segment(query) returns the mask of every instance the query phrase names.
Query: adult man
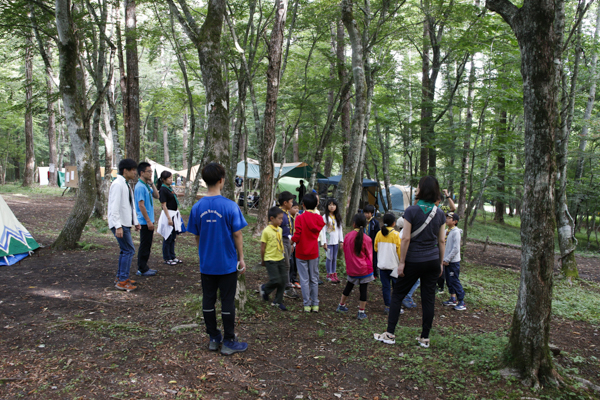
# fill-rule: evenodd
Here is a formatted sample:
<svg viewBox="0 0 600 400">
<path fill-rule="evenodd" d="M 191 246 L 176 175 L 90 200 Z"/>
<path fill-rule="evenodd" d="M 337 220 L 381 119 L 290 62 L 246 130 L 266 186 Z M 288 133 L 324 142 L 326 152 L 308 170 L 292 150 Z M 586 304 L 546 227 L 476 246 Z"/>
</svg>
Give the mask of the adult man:
<svg viewBox="0 0 600 400">
<path fill-rule="evenodd" d="M 302 205 L 302 200 L 304 196 L 306 193 L 307 188 L 306 187 L 303 180 L 300 180 L 299 182 L 300 186 L 295 189 L 298 193 L 299 192 L 298 196 L 298 200 L 297 200 L 300 205 Z"/>
<path fill-rule="evenodd" d="M 209 350 L 217 352 L 222 341 L 221 354 L 228 355 L 247 350 L 247 343 L 235 341 L 235 297 L 238 271 L 243 274 L 245 270 L 245 263 L 243 253 L 243 240 L 242 229 L 248 225 L 239 208 L 233 201 L 221 196 L 221 191 L 225 183 L 226 171 L 222 165 L 213 162 L 206 165 L 202 170 L 202 177 L 208 187 L 208 193 L 192 207 L 188 223 L 188 231 L 194 235 L 198 246 L 203 297 L 203 313 L 207 332 L 210 338 L 209 345 Z M 217 289 L 220 293 L 221 303 L 221 315 L 223 323 L 224 337 L 217 328 L 216 311 Z"/>
<path fill-rule="evenodd" d="M 141 162 L 137 169 L 139 178 L 134 190 L 135 206 L 138 220 L 141 226 L 140 235 L 140 245 L 138 251 L 138 270 L 136 275 L 141 276 L 156 276 L 157 270 L 150 269 L 147 263 L 150 255 L 153 237 L 155 217 L 153 206 L 153 198 L 159 199 L 158 191 L 153 182 L 153 172 L 150 164 L 146 162 Z"/>
<path fill-rule="evenodd" d="M 137 163 L 131 159 L 123 159 L 119 164 L 117 177 L 110 187 L 108 202 L 108 221 L 109 227 L 115 236 L 120 248 L 120 252 L 118 265 L 117 280 L 115 287 L 120 290 L 131 291 L 137 289 L 129 279 L 130 267 L 135 251 L 131 235 L 131 228 L 133 225 L 138 232 L 140 228 L 134 206 L 134 196 L 132 191 L 127 182 L 135 178 L 137 173 Z"/>
</svg>

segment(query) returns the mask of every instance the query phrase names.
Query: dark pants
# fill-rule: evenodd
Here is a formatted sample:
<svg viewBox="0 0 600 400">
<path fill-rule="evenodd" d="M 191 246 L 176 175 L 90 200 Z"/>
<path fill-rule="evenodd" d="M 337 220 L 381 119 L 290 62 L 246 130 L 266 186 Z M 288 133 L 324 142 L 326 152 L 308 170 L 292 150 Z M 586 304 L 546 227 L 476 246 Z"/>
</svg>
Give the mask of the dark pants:
<svg viewBox="0 0 600 400">
<path fill-rule="evenodd" d="M 224 275 L 215 275 L 201 274 L 203 297 L 203 314 L 206 326 L 206 330 L 210 337 L 216 337 L 220 334 L 217 328 L 216 311 L 215 306 L 217 298 L 217 290 L 220 290 L 221 310 L 221 315 L 223 324 L 225 340 L 235 340 L 235 297 L 237 286 L 237 271 L 232 273 Z"/>
<path fill-rule="evenodd" d="M 268 295 L 274 291 L 276 291 L 276 295 L 273 302 L 280 305 L 283 301 L 284 290 L 288 280 L 288 270 L 284 259 L 279 261 L 265 261 L 265 265 L 269 276 L 269 282 L 265 286 L 265 293 Z"/>
<path fill-rule="evenodd" d="M 175 229 L 173 229 L 171 235 L 163 241 L 163 259 L 166 261 L 172 260 L 176 258 L 175 251 L 175 247 L 176 233 Z"/>
<path fill-rule="evenodd" d="M 147 225 L 141 225 L 140 236 L 140 243 L 138 251 L 138 270 L 142 273 L 148 272 L 149 268 L 147 264 L 151 251 L 154 230 L 149 230 Z"/>
<path fill-rule="evenodd" d="M 379 269 L 377 266 L 377 252 L 376 252 L 373 247 L 373 257 L 372 255 L 373 269 L 374 277 L 377 278 L 379 278 Z"/>
<path fill-rule="evenodd" d="M 368 289 L 368 283 L 361 283 L 359 286 L 359 291 L 360 295 L 359 300 L 362 301 L 367 301 Z M 348 281 L 344 290 L 343 293 L 344 296 L 348 297 L 350 294 L 355 285 L 352 283 Z"/>
<path fill-rule="evenodd" d="M 439 291 L 443 291 L 444 289 L 446 279 L 444 273 L 442 276 L 437 279 L 437 286 L 439 290 Z"/>
<path fill-rule="evenodd" d="M 290 260 L 290 269 L 289 276 L 290 282 L 298 282 L 297 265 L 296 263 L 295 250 L 293 250 Z"/>
<path fill-rule="evenodd" d="M 455 263 L 449 263 L 449 265 L 445 267 L 446 282 L 449 289 L 449 293 L 457 296 L 458 301 L 463 301 L 465 293 L 463 289 L 462 285 L 459 279 L 460 271 L 460 261 Z"/>
<path fill-rule="evenodd" d="M 385 307 L 389 307 L 391 303 L 391 289 L 396 283 L 396 278 L 391 277 L 392 270 L 385 270 L 381 269 L 380 272 L 380 277 L 382 285 L 382 294 Z"/>
<path fill-rule="evenodd" d="M 392 294 L 392 298 L 388 320 L 388 325 L 387 332 L 394 334 L 395 329 L 398 322 L 402 301 L 407 294 L 419 278 L 421 281 L 421 297 L 423 317 L 421 338 L 428 338 L 434 316 L 436 282 L 441 272 L 439 259 L 436 260 L 417 263 L 405 262 L 404 277 L 398 277 Z"/>
</svg>

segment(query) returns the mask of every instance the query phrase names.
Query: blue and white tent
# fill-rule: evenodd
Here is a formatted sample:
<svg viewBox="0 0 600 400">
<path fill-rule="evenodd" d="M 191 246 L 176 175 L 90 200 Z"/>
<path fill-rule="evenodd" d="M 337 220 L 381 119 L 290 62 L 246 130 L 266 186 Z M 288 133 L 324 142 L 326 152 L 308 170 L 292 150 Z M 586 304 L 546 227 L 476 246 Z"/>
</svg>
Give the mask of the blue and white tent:
<svg viewBox="0 0 600 400">
<path fill-rule="evenodd" d="M 387 208 L 392 211 L 401 213 L 413 203 L 415 199 L 415 187 L 398 185 L 390 185 L 391 205 L 392 206 Z M 380 196 L 381 204 L 387 203 L 387 200 L 385 188 L 381 187 Z M 383 206 L 380 211 L 384 212 L 383 211 Z"/>
<path fill-rule="evenodd" d="M 5 265 L 12 265 L 20 261 L 31 253 L 36 249 L 40 247 L 32 236 L 22 224 L 17 219 L 1 195 L 0 195 L 0 266 Z"/>
</svg>

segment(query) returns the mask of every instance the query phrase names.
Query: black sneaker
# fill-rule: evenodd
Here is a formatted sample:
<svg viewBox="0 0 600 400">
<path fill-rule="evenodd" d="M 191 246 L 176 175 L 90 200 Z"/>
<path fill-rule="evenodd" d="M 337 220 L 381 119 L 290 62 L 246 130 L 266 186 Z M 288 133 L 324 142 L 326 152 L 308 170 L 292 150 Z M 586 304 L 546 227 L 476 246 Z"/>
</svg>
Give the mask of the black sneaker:
<svg viewBox="0 0 600 400">
<path fill-rule="evenodd" d="M 210 337 L 209 346 L 209 350 L 212 351 L 218 351 L 222 341 L 222 336 L 220 331 L 219 330 L 218 336 L 212 337 Z"/>
</svg>

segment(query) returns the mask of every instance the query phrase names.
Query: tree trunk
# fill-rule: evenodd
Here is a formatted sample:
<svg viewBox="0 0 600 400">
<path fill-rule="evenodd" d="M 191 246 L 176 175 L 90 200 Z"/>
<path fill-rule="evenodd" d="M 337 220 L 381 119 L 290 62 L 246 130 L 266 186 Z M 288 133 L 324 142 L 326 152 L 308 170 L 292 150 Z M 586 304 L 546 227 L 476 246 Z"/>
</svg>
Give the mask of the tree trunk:
<svg viewBox="0 0 600 400">
<path fill-rule="evenodd" d="M 429 17 L 427 15 L 423 22 L 423 36 L 422 63 L 422 86 L 420 134 L 421 143 L 420 152 L 420 172 L 421 176 L 426 176 L 428 171 L 429 161 L 429 149 L 430 143 L 429 128 L 433 115 L 433 93 L 430 93 L 430 63 L 429 59 L 430 45 Z"/>
<path fill-rule="evenodd" d="M 351 106 L 349 98 L 352 93 L 348 92 L 347 97 L 343 99 L 343 107 L 341 117 L 342 141 L 342 153 L 343 165 L 346 165 L 348 152 L 350 147 L 351 129 Z M 345 85 L 348 80 L 348 74 L 345 63 L 345 34 L 343 22 L 341 20 L 337 22 L 337 36 L 336 53 L 338 77 L 341 85 Z"/>
<path fill-rule="evenodd" d="M 25 164 L 25 168 L 22 185 L 24 187 L 29 187 L 33 185 L 34 181 L 34 174 L 35 160 L 33 134 L 33 118 L 32 114 L 33 100 L 33 47 L 32 36 L 28 34 L 26 37 L 25 58 L 25 85 L 26 99 L 25 122 L 24 126 L 25 130 L 25 145 L 26 151 Z"/>
<path fill-rule="evenodd" d="M 550 329 L 554 258 L 555 204 L 554 200 L 556 171 L 555 146 L 558 105 L 558 92 L 556 68 L 560 62 L 561 28 L 555 24 L 557 8 L 562 8 L 563 0 L 550 1 L 542 0 L 526 0 L 520 9 L 506 0 L 487 0 L 486 7 L 499 13 L 512 28 L 519 44 L 521 55 L 521 71 L 523 82 L 525 157 L 523 208 L 521 227 L 522 248 L 521 263 L 521 277 L 517 304 L 513 317 L 509 341 L 509 362 L 521 372 L 526 383 L 536 387 L 547 382 L 556 382 L 548 343 Z"/>
<path fill-rule="evenodd" d="M 107 136 L 109 133 L 112 135 L 113 153 L 114 151 L 113 162 L 112 167 L 117 167 L 122 159 L 122 154 L 121 147 L 119 139 L 118 124 L 117 115 L 114 100 L 114 91 L 115 87 L 114 82 L 114 77 L 112 78 L 106 95 L 107 99 L 107 110 L 108 120 L 109 126 L 106 127 Z"/>
<path fill-rule="evenodd" d="M 136 10 L 136 0 L 125 0 L 125 32 L 126 52 L 127 74 L 127 94 L 126 98 L 128 110 L 128 118 L 129 140 L 127 143 L 127 157 L 132 159 L 138 162 L 140 157 L 140 119 L 139 96 L 139 81 L 138 60 L 137 43 Z"/>
<path fill-rule="evenodd" d="M 300 158 L 299 153 L 299 127 L 296 127 L 294 130 L 292 146 L 293 146 L 293 162 L 299 162 Z"/>
<path fill-rule="evenodd" d="M 93 110 L 86 110 L 84 79 L 79 63 L 79 45 L 74 32 L 75 27 L 72 19 L 69 0 L 56 0 L 56 25 L 58 33 L 58 41 L 60 73 L 60 85 L 59 89 L 62 96 L 65 112 L 66 123 L 71 141 L 72 150 L 76 157 L 79 180 L 79 190 L 75 204 L 62 230 L 52 246 L 58 250 L 75 248 L 94 206 L 96 195 L 96 177 L 89 126 L 89 115 Z"/>
<path fill-rule="evenodd" d="M 384 208 L 386 212 L 394 207 L 391 200 L 390 185 L 389 158 L 389 150 L 391 145 L 390 141 L 389 128 L 384 128 L 385 132 L 386 133 L 382 134 L 378 117 L 377 111 L 375 111 L 376 128 L 381 150 L 382 158 L 382 166 L 383 170 L 384 186 L 386 193 L 386 201 L 384 204 Z"/>
<path fill-rule="evenodd" d="M 268 49 L 268 53 L 269 63 L 267 71 L 267 87 L 264 118 L 264 128 L 260 151 L 260 181 L 259 186 L 260 198 L 258 214 L 258 222 L 254 233 L 259 235 L 266 226 L 268 222 L 268 211 L 273 202 L 274 189 L 273 185 L 274 177 L 273 153 L 276 141 L 275 133 L 276 129 L 276 116 L 282 55 L 283 48 L 284 28 L 287 16 L 288 0 L 278 0 L 276 8 L 275 19 Z"/>
<path fill-rule="evenodd" d="M 52 78 L 50 77 L 48 72 L 46 76 L 47 100 L 48 126 L 49 156 L 49 164 L 54 166 L 54 171 L 50 171 L 49 176 L 49 186 L 56 187 L 57 183 L 58 159 L 57 154 L 56 131 L 56 120 L 54 104 L 54 94 Z M 51 62 L 52 58 L 51 48 L 49 45 L 46 52 Z"/>
<path fill-rule="evenodd" d="M 506 138 L 507 132 L 507 111 L 503 108 L 500 112 L 499 127 L 498 132 L 499 132 L 497 144 L 497 181 L 496 190 L 498 194 L 495 203 L 495 213 L 494 220 L 500 223 L 504 223 L 504 218 L 506 206 L 504 202 L 505 196 L 505 173 L 506 169 L 505 146 L 507 142 Z"/>
<path fill-rule="evenodd" d="M 233 171 L 229 168 L 230 162 L 229 115 L 228 93 L 223 80 L 220 42 L 226 6 L 226 0 L 209 0 L 206 16 L 201 27 L 198 26 L 186 4 L 185 0 L 177 0 L 183 11 L 183 15 L 172 0 L 168 0 L 171 10 L 176 16 L 188 36 L 198 51 L 203 83 L 205 88 L 208 119 L 206 137 L 207 146 L 204 150 L 204 156 L 201 165 L 205 165 L 211 162 L 218 162 L 225 167 L 227 174 L 224 188 L 222 193 L 226 197 L 233 199 L 234 195 Z"/>
<path fill-rule="evenodd" d="M 342 0 L 342 20 L 348 33 L 352 49 L 352 66 L 355 90 L 355 107 L 352 119 L 352 124 L 348 150 L 346 160 L 343 165 L 342 176 L 340 182 L 337 187 L 336 198 L 340 199 L 340 211 L 343 220 L 347 220 L 347 200 L 351 191 L 359 165 L 362 147 L 363 143 L 362 138 L 366 113 L 367 91 L 364 68 L 363 55 L 363 45 L 360 33 L 355 19 L 353 13 L 353 4 L 352 0 Z M 351 215 L 355 210 L 350 210 Z"/>
<path fill-rule="evenodd" d="M 129 118 L 127 86 L 127 76 L 125 68 L 125 57 L 123 53 L 123 48 L 121 30 L 121 16 L 119 6 L 121 1 L 116 1 L 115 4 L 114 15 L 114 19 L 116 27 L 117 45 L 117 50 L 120 74 L 119 84 L 121 93 L 121 102 L 123 111 L 124 139 L 124 156 L 129 157 L 127 151 L 130 140 Z"/>
<path fill-rule="evenodd" d="M 188 116 L 187 112 L 184 112 L 183 117 L 183 169 L 187 170 L 188 168 L 187 155 L 189 150 L 188 149 Z"/>
<path fill-rule="evenodd" d="M 169 154 L 168 132 L 168 127 L 167 123 L 164 119 L 163 122 L 162 133 L 163 139 L 164 161 L 165 166 L 169 167 L 171 166 Z"/>
</svg>

